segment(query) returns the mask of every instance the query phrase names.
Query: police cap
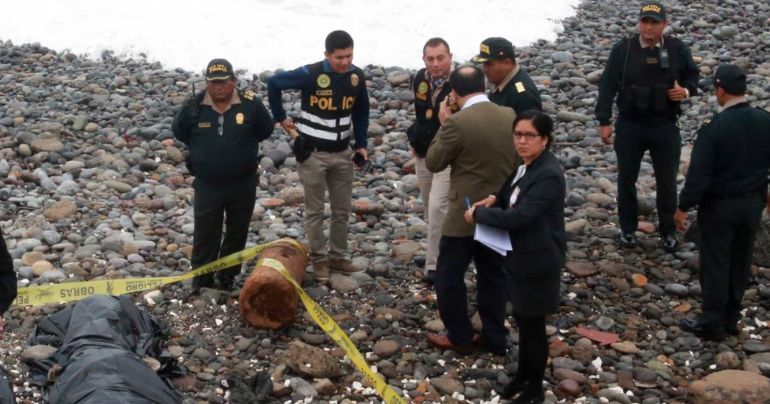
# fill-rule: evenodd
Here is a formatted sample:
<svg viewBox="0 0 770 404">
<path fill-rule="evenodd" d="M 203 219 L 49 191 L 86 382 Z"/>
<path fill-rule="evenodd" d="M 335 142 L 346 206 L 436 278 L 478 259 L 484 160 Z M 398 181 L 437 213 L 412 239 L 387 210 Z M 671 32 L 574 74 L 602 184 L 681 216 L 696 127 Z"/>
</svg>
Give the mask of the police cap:
<svg viewBox="0 0 770 404">
<path fill-rule="evenodd" d="M 666 11 L 662 4 L 658 2 L 644 2 L 640 10 L 639 19 L 649 18 L 659 22 L 666 20 Z"/>
<path fill-rule="evenodd" d="M 514 48 L 511 42 L 504 38 L 500 37 L 491 37 L 484 40 L 480 45 L 480 53 L 472 58 L 473 63 L 484 63 L 490 60 L 508 58 L 515 60 L 514 52 Z"/>
<path fill-rule="evenodd" d="M 227 80 L 235 78 L 232 66 L 226 59 L 221 58 L 217 58 L 210 61 L 207 66 L 206 71 L 206 77 L 207 81 L 220 80 Z"/>
<path fill-rule="evenodd" d="M 721 64 L 716 71 L 714 79 L 714 84 L 716 87 L 723 88 L 727 93 L 735 95 L 741 95 L 745 93 L 747 88 L 746 81 L 746 75 L 738 66 L 731 64 Z"/>
</svg>

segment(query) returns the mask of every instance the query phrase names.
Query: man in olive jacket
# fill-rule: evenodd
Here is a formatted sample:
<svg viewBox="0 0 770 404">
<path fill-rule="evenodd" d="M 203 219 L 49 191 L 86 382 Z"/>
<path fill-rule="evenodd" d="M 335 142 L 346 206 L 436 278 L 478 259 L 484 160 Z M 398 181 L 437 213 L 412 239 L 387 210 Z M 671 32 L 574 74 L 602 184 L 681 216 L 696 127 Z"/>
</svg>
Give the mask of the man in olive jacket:
<svg viewBox="0 0 770 404">
<path fill-rule="evenodd" d="M 482 324 L 480 342 L 490 351 L 498 355 L 505 354 L 507 331 L 504 326 L 506 298 L 506 277 L 503 267 L 503 257 L 474 239 L 474 227 L 464 221 L 463 214 L 469 205 L 486 197 L 497 190 L 514 169 L 518 159 L 512 144 L 512 131 L 515 115 L 514 110 L 491 103 L 484 93 L 485 89 L 483 72 L 475 66 L 463 66 L 450 74 L 451 93 L 461 110 L 451 114 L 447 101 L 443 102 L 438 116 L 443 124 L 432 142 L 425 159 L 427 168 L 433 172 L 439 172 L 451 165 L 448 211 L 443 224 L 437 265 L 436 288 L 440 316 L 448 332 L 446 336 L 428 334 L 428 341 L 437 347 L 467 353 L 473 350 L 474 332 L 467 314 L 467 299 L 464 275 L 472 258 L 475 264 L 478 278 L 478 308 Z"/>
</svg>

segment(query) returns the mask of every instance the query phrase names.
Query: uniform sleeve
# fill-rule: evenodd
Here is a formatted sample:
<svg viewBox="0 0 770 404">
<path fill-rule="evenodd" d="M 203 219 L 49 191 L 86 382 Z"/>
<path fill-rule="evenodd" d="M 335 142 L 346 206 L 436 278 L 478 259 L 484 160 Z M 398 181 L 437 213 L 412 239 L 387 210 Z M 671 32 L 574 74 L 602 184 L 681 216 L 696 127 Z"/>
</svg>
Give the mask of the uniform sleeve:
<svg viewBox="0 0 770 404">
<path fill-rule="evenodd" d="M 13 267 L 13 262 L 2 234 L 0 230 L 0 316 L 8 309 L 17 295 L 17 283 L 16 274 Z"/>
<path fill-rule="evenodd" d="M 262 101 L 260 97 L 255 97 L 255 134 L 258 140 L 261 141 L 269 138 L 273 131 L 274 126 L 274 122 L 270 114 Z"/>
<path fill-rule="evenodd" d="M 530 224 L 543 214 L 553 203 L 553 202 L 563 194 L 561 182 L 559 177 L 555 175 L 549 175 L 532 184 L 527 193 L 516 207 L 511 209 L 503 209 L 498 207 L 490 208 L 477 208 L 474 214 L 474 218 L 476 222 L 508 230 L 513 230 Z"/>
<path fill-rule="evenodd" d="M 270 108 L 276 121 L 280 122 L 286 119 L 286 113 L 283 107 L 282 98 L 282 91 L 290 89 L 303 90 L 307 87 L 307 80 L 310 74 L 308 68 L 304 66 L 293 70 L 280 73 L 274 75 L 267 80 L 267 84 L 268 100 Z"/>
<path fill-rule="evenodd" d="M 541 111 L 542 108 L 541 103 L 539 98 L 539 94 L 536 94 L 531 91 L 525 91 L 521 96 L 517 97 L 514 103 L 514 108 L 513 108 L 517 115 L 529 110 L 534 110 Z"/>
<path fill-rule="evenodd" d="M 351 112 L 351 117 L 353 125 L 355 140 L 355 149 L 363 148 L 367 148 L 367 137 L 369 122 L 369 102 L 368 91 L 365 82 L 365 78 L 361 71 L 361 79 L 363 80 L 360 91 L 356 99 Z"/>
<path fill-rule="evenodd" d="M 679 79 L 679 84 L 683 87 L 687 88 L 689 92 L 689 96 L 691 97 L 696 95 L 698 90 L 698 84 L 700 77 L 700 71 L 693 59 L 691 52 L 684 44 L 680 44 L 680 56 L 683 62 L 683 67 Z"/>
<path fill-rule="evenodd" d="M 611 52 L 606 66 L 602 74 L 599 84 L 599 91 L 597 103 L 595 109 L 596 118 L 602 126 L 609 125 L 612 117 L 612 110 L 613 102 L 620 88 L 624 61 L 624 54 L 627 46 L 622 46 L 629 40 L 624 40 L 614 45 Z"/>
<path fill-rule="evenodd" d="M 679 209 L 686 212 L 693 207 L 699 204 L 712 182 L 714 176 L 717 147 L 716 146 L 716 123 L 713 122 L 701 128 L 698 133 L 691 155 L 691 159 L 684 186 L 680 194 L 679 203 Z"/>
<path fill-rule="evenodd" d="M 443 171 L 458 155 L 462 144 L 462 137 L 457 126 L 454 119 L 450 118 L 445 121 L 432 141 L 425 158 L 425 163 L 428 170 L 435 173 Z"/>
<path fill-rule="evenodd" d="M 172 132 L 175 138 L 184 143 L 188 144 L 190 139 L 191 129 L 189 126 L 189 122 L 188 103 L 185 103 L 179 110 L 175 116 L 172 125 Z"/>
</svg>

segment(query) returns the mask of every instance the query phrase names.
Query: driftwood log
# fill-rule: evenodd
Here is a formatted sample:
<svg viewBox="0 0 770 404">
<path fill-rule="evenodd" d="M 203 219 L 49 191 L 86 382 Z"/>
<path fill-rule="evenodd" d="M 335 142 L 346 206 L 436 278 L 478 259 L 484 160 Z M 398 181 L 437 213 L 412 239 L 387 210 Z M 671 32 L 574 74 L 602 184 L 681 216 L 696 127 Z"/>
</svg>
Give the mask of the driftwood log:
<svg viewBox="0 0 770 404">
<path fill-rule="evenodd" d="M 277 329 L 289 326 L 294 320 L 299 304 L 299 297 L 291 284 L 278 272 L 269 266 L 259 265 L 259 259 L 257 265 L 246 280 L 239 297 L 239 304 L 241 316 L 255 328 L 266 329 Z M 301 285 L 308 263 L 308 253 L 304 246 L 292 240 L 279 240 L 277 244 L 265 249 L 260 256 L 261 260 L 268 258 L 281 262 L 297 283 Z"/>
</svg>

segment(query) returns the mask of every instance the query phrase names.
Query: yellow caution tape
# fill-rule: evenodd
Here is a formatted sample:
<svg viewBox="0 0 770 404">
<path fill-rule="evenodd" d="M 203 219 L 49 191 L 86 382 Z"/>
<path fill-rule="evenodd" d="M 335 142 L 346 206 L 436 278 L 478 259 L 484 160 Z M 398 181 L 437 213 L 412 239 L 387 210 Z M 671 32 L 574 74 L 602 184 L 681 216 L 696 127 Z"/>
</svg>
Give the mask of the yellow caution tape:
<svg viewBox="0 0 770 404">
<path fill-rule="evenodd" d="M 376 391 L 386 404 L 406 404 L 406 400 L 395 392 L 379 375 L 370 369 L 364 358 L 353 343 L 334 320 L 311 298 L 293 278 L 280 261 L 268 258 L 264 258 L 257 261 L 257 266 L 263 265 L 274 269 L 279 273 L 294 287 L 306 309 L 314 320 L 326 334 L 330 336 L 334 341 L 348 356 L 353 364 L 363 375 L 365 379 Z"/>
<path fill-rule="evenodd" d="M 254 246 L 226 256 L 197 268 L 192 271 L 178 276 L 97 280 L 76 282 L 71 282 L 19 288 L 17 297 L 14 301 L 13 305 L 30 306 L 77 301 L 90 296 L 102 294 L 111 295 L 120 295 L 156 289 L 162 286 L 194 278 L 198 276 L 215 272 L 243 263 L 255 257 L 266 248 L 281 243 L 290 243 L 303 248 L 295 239 L 284 238 L 272 242 Z"/>
<path fill-rule="evenodd" d="M 25 306 L 75 301 L 97 294 L 119 295 L 155 289 L 165 285 L 187 280 L 202 275 L 219 271 L 250 260 L 269 247 L 281 243 L 290 243 L 304 249 L 300 243 L 293 239 L 286 238 L 272 242 L 254 246 L 226 256 L 182 275 L 166 277 L 120 279 L 74 282 L 19 288 L 17 297 L 13 304 Z M 368 383 L 387 404 L 406 404 L 406 400 L 395 392 L 379 375 L 370 369 L 364 358 L 352 342 L 339 326 L 296 282 L 281 262 L 273 259 L 265 258 L 257 261 L 257 266 L 263 265 L 275 269 L 295 288 L 301 300 L 313 319 L 321 328 L 348 356 L 356 368 L 361 372 Z"/>
</svg>

